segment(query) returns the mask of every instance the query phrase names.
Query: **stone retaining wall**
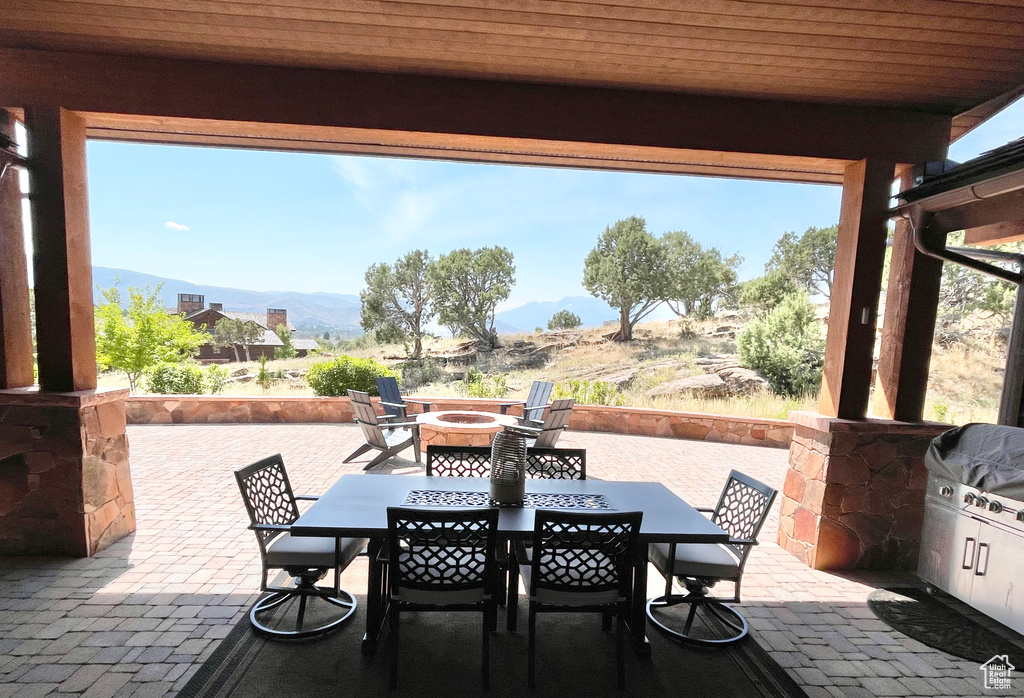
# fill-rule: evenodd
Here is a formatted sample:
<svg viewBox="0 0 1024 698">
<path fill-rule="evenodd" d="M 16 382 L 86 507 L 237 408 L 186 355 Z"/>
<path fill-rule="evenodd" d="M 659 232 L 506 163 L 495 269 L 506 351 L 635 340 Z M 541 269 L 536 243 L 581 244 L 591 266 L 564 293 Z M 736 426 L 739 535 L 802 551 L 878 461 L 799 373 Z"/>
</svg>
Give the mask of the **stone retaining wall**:
<svg viewBox="0 0 1024 698">
<path fill-rule="evenodd" d="M 354 419 L 348 398 L 257 396 L 198 396 L 152 395 L 130 397 L 127 402 L 127 417 L 130 424 L 290 423 L 347 423 Z M 785 420 L 705 414 L 641 408 L 576 405 L 568 425 L 571 430 L 609 432 L 788 448 L 794 428 Z M 431 398 L 434 410 L 470 410 L 499 412 L 502 401 L 479 398 Z M 507 410 L 511 414 L 521 414 L 521 407 L 515 406 Z M 419 412 L 417 406 L 410 411 Z"/>
</svg>

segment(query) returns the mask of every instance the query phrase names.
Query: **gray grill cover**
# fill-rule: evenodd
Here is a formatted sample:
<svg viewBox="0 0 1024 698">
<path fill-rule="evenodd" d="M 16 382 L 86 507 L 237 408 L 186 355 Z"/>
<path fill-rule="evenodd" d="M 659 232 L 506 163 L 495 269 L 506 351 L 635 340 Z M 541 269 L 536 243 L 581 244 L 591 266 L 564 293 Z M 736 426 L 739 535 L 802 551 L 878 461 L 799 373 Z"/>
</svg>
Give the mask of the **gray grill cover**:
<svg viewBox="0 0 1024 698">
<path fill-rule="evenodd" d="M 932 441 L 925 456 L 925 464 L 933 475 L 953 480 L 984 491 L 1024 501 L 1024 428 L 981 424 L 970 424 L 944 432 Z"/>
</svg>

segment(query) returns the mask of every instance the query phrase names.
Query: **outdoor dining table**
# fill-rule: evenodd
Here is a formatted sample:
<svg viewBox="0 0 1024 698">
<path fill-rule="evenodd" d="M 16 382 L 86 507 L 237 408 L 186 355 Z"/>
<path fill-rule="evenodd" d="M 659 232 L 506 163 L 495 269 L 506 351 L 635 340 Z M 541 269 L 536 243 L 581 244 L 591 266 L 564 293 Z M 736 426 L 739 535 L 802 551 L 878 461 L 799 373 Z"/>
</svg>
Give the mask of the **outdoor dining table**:
<svg viewBox="0 0 1024 698">
<path fill-rule="evenodd" d="M 644 515 L 639 537 L 638 557 L 634 572 L 633 609 L 628 623 L 631 634 L 641 654 L 649 652 L 645 608 L 647 583 L 648 543 L 726 543 L 729 535 L 661 483 L 616 481 L 531 479 L 526 482 L 526 507 L 501 507 L 498 523 L 499 537 L 510 540 L 531 540 L 534 532 L 534 512 L 539 508 L 592 512 L 607 511 L 642 511 Z M 433 507 L 488 506 L 489 479 L 469 478 L 365 474 L 342 475 L 291 527 L 292 536 L 369 537 L 369 567 L 366 608 L 366 630 L 362 645 L 363 653 L 375 653 L 384 622 L 384 583 L 382 566 L 378 558 L 387 536 L 387 508 L 394 506 L 424 506 Z"/>
</svg>

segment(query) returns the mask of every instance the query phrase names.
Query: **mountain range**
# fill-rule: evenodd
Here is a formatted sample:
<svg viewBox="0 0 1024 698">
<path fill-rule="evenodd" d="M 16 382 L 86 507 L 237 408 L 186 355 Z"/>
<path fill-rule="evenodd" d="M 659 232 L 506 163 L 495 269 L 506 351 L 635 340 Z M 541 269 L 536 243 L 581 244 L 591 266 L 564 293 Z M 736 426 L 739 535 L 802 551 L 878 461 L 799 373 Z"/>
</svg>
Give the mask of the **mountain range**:
<svg viewBox="0 0 1024 698">
<path fill-rule="evenodd" d="M 219 302 L 228 310 L 246 312 L 263 312 L 269 308 L 285 308 L 288 312 L 288 318 L 300 333 L 318 333 L 327 330 L 334 334 L 353 336 L 360 333 L 360 297 L 354 294 L 310 293 L 283 291 L 255 291 L 201 284 L 128 270 L 93 266 L 94 296 L 97 303 L 104 300 L 98 288 L 109 288 L 118 282 L 121 287 L 156 287 L 161 284 L 160 298 L 166 307 L 175 307 L 178 293 L 203 294 L 206 303 Z M 573 312 L 581 318 L 584 327 L 598 326 L 617 317 L 617 312 L 598 298 L 582 296 L 568 296 L 556 301 L 532 302 L 496 314 L 496 329 L 502 334 L 530 331 L 537 327 L 546 327 L 548 321 L 555 312 L 565 309 Z"/>
</svg>

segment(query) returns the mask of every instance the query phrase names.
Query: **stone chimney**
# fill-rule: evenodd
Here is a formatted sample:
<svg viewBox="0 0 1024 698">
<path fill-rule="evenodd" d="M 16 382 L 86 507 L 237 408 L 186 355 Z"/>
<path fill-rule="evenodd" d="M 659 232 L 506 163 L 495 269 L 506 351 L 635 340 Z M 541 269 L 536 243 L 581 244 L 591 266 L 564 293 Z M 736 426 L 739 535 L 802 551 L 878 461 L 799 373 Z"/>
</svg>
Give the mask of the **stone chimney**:
<svg viewBox="0 0 1024 698">
<path fill-rule="evenodd" d="M 287 310 L 283 309 L 267 309 L 267 328 L 275 332 L 278 325 L 285 325 L 287 328 Z"/>
<path fill-rule="evenodd" d="M 200 294 L 196 294 L 178 293 L 177 312 L 180 314 L 188 314 L 204 308 L 204 296 Z"/>
<path fill-rule="evenodd" d="M 223 303 L 210 302 L 209 305 L 209 309 L 216 311 L 223 312 Z"/>
</svg>

